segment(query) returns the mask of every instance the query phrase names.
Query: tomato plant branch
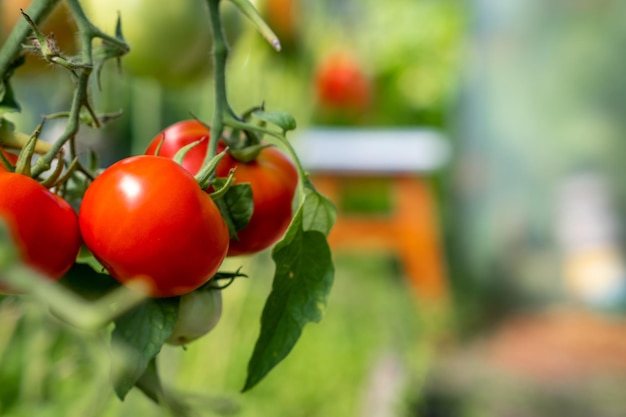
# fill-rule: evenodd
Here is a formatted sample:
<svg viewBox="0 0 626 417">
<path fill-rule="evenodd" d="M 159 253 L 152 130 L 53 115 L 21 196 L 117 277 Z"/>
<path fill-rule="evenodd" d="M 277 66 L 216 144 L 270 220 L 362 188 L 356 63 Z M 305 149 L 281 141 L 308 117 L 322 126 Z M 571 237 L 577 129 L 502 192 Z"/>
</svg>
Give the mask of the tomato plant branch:
<svg viewBox="0 0 626 417">
<path fill-rule="evenodd" d="M 46 278 L 36 271 L 22 264 L 16 263 L 3 269 L 2 280 L 11 286 L 28 293 L 49 306 L 54 315 L 65 322 L 75 327 L 86 330 L 96 330 L 105 326 L 115 318 L 137 306 L 146 299 L 146 292 L 141 288 L 131 289 L 127 286 L 120 286 L 95 301 L 89 301 L 81 299 L 72 292 L 64 288 L 57 283 Z"/>
<path fill-rule="evenodd" d="M 222 135 L 224 126 L 224 114 L 234 114 L 228 103 L 226 87 L 226 63 L 228 55 L 228 46 L 223 29 L 219 10 L 220 0 L 207 0 L 209 10 L 211 27 L 213 38 L 213 51 L 215 102 L 215 106 L 211 129 L 211 133 L 209 145 L 205 160 L 206 165 L 217 153 L 217 147 L 219 139 Z"/>
<path fill-rule="evenodd" d="M 80 122 L 80 111 L 82 107 L 87 100 L 88 84 L 91 71 L 84 69 L 79 75 L 71 106 L 70 115 L 64 131 L 60 138 L 55 141 L 50 151 L 37 160 L 32 169 L 33 176 L 39 175 L 49 169 L 56 155 L 69 139 L 73 139 L 78 131 Z M 71 154 L 72 159 L 77 155 Z"/>
<path fill-rule="evenodd" d="M 32 33 L 32 29 L 24 19 L 20 19 L 9 35 L 4 44 L 0 50 L 0 79 L 4 79 L 5 75 L 13 62 L 17 57 L 22 49 L 22 45 L 28 36 Z M 60 2 L 62 0 L 34 0 L 32 4 L 27 10 L 28 14 L 34 22 L 38 24 L 42 22 Z"/>
</svg>

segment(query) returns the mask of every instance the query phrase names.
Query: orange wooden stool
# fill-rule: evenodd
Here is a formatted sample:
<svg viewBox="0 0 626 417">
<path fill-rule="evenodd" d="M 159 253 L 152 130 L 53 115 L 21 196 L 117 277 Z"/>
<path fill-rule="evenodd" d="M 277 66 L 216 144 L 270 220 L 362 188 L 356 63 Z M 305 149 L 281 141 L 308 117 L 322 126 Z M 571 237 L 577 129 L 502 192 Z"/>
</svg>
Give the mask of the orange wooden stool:
<svg viewBox="0 0 626 417">
<path fill-rule="evenodd" d="M 448 294 L 444 260 L 442 255 L 436 203 L 428 183 L 427 174 L 442 165 L 447 158 L 448 150 L 446 143 L 436 132 L 423 130 L 391 130 L 318 129 L 307 132 L 294 143 L 305 167 L 309 171 L 312 181 L 319 190 L 337 204 L 341 199 L 342 189 L 346 183 L 377 178 L 385 180 L 391 186 L 392 206 L 390 212 L 385 215 L 376 214 L 372 215 L 344 212 L 339 205 L 337 221 L 329 237 L 329 242 L 334 249 L 382 250 L 391 252 L 398 256 L 412 288 L 421 300 L 441 301 L 447 298 Z"/>
</svg>

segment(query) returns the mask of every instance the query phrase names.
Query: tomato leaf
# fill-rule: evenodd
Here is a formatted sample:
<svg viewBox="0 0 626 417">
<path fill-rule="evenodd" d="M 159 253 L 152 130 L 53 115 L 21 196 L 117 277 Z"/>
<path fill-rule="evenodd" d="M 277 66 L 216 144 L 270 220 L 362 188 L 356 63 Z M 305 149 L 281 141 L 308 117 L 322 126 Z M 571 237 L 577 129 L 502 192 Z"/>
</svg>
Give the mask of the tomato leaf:
<svg viewBox="0 0 626 417">
<path fill-rule="evenodd" d="M 119 282 L 107 274 L 98 272 L 91 265 L 80 263 L 75 263 L 59 282 L 60 284 L 85 298 L 89 300 L 95 300 L 101 297 L 106 293 L 121 285 Z"/>
<path fill-rule="evenodd" d="M 112 369 L 114 389 L 118 397 L 123 400 L 129 391 L 133 387 L 146 371 L 150 361 L 154 359 L 171 333 L 177 318 L 179 297 L 149 299 L 134 309 L 115 320 L 115 328 L 112 334 L 112 343 L 115 350 L 112 363 Z"/>
<path fill-rule="evenodd" d="M 297 126 L 295 118 L 290 114 L 286 112 L 276 111 L 271 112 L 259 111 L 255 111 L 253 115 L 260 120 L 273 124 L 279 127 L 284 131 L 295 130 Z"/>
<path fill-rule="evenodd" d="M 307 181 L 304 187 L 305 199 L 303 207 L 303 226 L 305 230 L 316 230 L 321 232 L 325 235 L 328 235 L 336 220 L 336 208 L 332 201 L 318 192 L 311 183 Z"/>
<path fill-rule="evenodd" d="M 252 190 L 249 183 L 232 184 L 223 197 L 216 200 L 217 205 L 223 218 L 228 226 L 231 238 L 236 238 L 237 232 L 243 229 L 249 223 L 253 210 Z"/>
<path fill-rule="evenodd" d="M 273 248 L 272 257 L 276 265 L 272 289 L 265 304 L 261 318 L 261 330 L 248 366 L 248 374 L 243 391 L 249 390 L 259 382 L 279 363 L 285 358 L 294 347 L 307 323 L 320 321 L 325 309 L 327 296 L 332 286 L 334 277 L 334 268 L 330 250 L 323 233 L 316 230 L 305 230 L 303 226 L 303 206 L 301 206 L 283 239 Z"/>
</svg>

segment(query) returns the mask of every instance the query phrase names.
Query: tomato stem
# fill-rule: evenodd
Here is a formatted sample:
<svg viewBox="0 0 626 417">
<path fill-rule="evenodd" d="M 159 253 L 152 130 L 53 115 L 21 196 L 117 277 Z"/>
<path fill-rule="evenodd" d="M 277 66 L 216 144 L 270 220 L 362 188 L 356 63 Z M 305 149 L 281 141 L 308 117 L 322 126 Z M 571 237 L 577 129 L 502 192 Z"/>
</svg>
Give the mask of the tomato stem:
<svg viewBox="0 0 626 417">
<path fill-rule="evenodd" d="M 214 70 L 215 107 L 211 127 L 211 132 L 209 146 L 204 163 L 208 164 L 211 159 L 217 154 L 217 148 L 219 139 L 222 135 L 224 126 L 224 114 L 231 111 L 228 102 L 226 84 L 226 63 L 228 56 L 228 46 L 223 29 L 219 8 L 220 0 L 207 0 L 209 10 L 211 27 L 213 38 L 213 52 L 212 50 Z"/>
</svg>

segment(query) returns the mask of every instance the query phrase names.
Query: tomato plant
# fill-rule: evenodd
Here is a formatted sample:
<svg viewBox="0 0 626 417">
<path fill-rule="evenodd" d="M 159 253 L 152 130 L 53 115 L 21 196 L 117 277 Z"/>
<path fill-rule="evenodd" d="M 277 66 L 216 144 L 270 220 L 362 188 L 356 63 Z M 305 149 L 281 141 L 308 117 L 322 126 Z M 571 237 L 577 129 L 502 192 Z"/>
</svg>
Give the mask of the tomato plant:
<svg viewBox="0 0 626 417">
<path fill-rule="evenodd" d="M 271 246 L 283 236 L 292 218 L 292 205 L 298 181 L 298 174 L 293 164 L 284 154 L 274 147 L 265 147 L 250 161 L 241 161 L 228 152 L 217 166 L 216 173 L 218 177 L 227 177 L 230 171 L 234 170 L 235 183 L 249 183 L 252 191 L 253 205 L 252 215 L 247 225 L 237 232 L 237 236 L 231 240 L 228 254 L 232 256 L 256 253 Z M 187 120 L 169 126 L 153 139 L 145 152 L 152 155 L 158 150 L 160 156 L 172 158 L 183 147 L 203 138 L 207 139 L 191 149 L 185 156 L 182 163 L 193 175 L 199 170 L 205 158 L 210 131 L 201 123 L 195 120 Z M 217 149 L 222 151 L 225 146 L 222 142 Z"/>
<path fill-rule="evenodd" d="M 216 206 L 209 196 L 202 191 L 191 174 L 172 160 L 154 156 L 129 157 L 112 165 L 96 178 L 85 192 L 79 214 L 80 228 L 85 244 L 112 275 L 123 283 L 139 277 L 148 281 L 151 289 L 151 295 L 157 297 L 169 297 L 189 293 L 210 280 L 217 271 L 228 251 L 228 230 Z"/>
<path fill-rule="evenodd" d="M 177 416 L 191 415 L 190 407 L 161 385 L 156 360 L 164 344 L 187 344 L 214 328 L 221 314 L 221 290 L 213 283 L 224 278 L 233 279 L 247 274 L 222 270 L 225 256 L 252 253 L 271 247 L 275 268 L 272 287 L 260 318 L 261 328 L 250 358 L 243 391 L 251 389 L 290 353 L 307 323 L 320 321 L 335 273 L 327 237 L 336 217 L 333 204 L 315 189 L 286 135 L 297 128 L 295 118 L 283 111 L 266 111 L 264 105 L 255 104 L 241 113 L 232 108 L 227 97 L 226 73 L 229 50 L 224 23 L 232 27 L 220 0 L 195 0 L 179 2 L 64 0 L 75 24 L 82 50 L 73 56 L 57 50 L 42 29 L 49 12 L 63 0 L 34 0 L 24 17 L 26 24 L 17 24 L 0 48 L 0 146 L 19 149 L 19 158 L 8 154 L 0 175 L 0 215 L 9 228 L 0 227 L 0 285 L 19 274 L 31 294 L 64 323 L 99 333 L 111 342 L 111 374 L 114 391 L 121 400 L 135 387 Z M 121 114 L 99 112 L 98 94 L 92 94 L 102 67 L 112 59 L 138 76 L 152 77 L 167 85 L 188 81 L 197 74 L 213 76 L 214 107 L 211 122 L 185 121 L 172 126 L 156 137 L 144 156 L 125 156 L 101 170 L 97 150 L 78 133 L 86 126 L 97 130 Z M 21 132 L 4 114 L 23 110 L 11 79 L 25 49 L 37 52 L 52 66 L 65 70 L 75 86 L 72 101 L 44 117 L 32 133 Z M 281 43 L 249 0 L 231 0 L 277 51 Z M 49 132 L 50 141 L 39 140 L 45 123 L 51 119 L 66 121 L 64 129 Z M 54 281 L 43 287 L 41 276 L 22 266 L 26 262 Z M 14 239 L 18 244 L 21 257 L 15 255 Z M 77 216 L 66 200 L 77 206 Z M 207 67 L 211 51 L 213 66 Z M 32 31 L 35 41 L 26 41 Z M 141 128 L 132 132 L 142 136 Z"/>
<path fill-rule="evenodd" d="M 17 246 L 20 256 L 25 263 L 51 279 L 57 280 L 65 274 L 73 264 L 81 244 L 77 218 L 75 213 L 68 203 L 31 178 L 20 174 L 4 172 L 0 174 L 0 218 L 6 223 Z"/>
</svg>

